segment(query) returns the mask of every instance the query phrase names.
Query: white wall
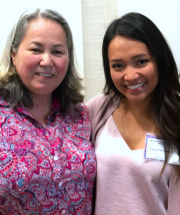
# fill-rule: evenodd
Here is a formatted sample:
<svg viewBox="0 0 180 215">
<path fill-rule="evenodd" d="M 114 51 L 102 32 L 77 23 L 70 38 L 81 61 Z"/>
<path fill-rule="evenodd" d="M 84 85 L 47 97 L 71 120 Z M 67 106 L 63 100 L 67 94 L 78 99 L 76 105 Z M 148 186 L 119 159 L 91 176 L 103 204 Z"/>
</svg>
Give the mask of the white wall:
<svg viewBox="0 0 180 215">
<path fill-rule="evenodd" d="M 85 92 L 86 100 L 88 100 L 95 95 L 101 92 L 103 88 L 104 84 L 104 77 L 102 65 L 102 58 L 101 54 L 102 40 L 106 29 L 109 24 L 113 19 L 121 16 L 128 12 L 138 12 L 142 13 L 150 18 L 154 22 L 164 35 L 171 48 L 178 66 L 180 69 L 180 12 L 180 1 L 178 0 L 124 0 L 82 0 L 83 31 L 83 42 L 84 54 L 85 84 L 86 88 Z"/>
<path fill-rule="evenodd" d="M 32 0 L 28 1 L 24 0 L 7 0 L 3 2 L 0 7 L 0 24 L 1 28 L 0 39 L 0 54 L 4 46 L 5 41 L 13 23 L 14 23 L 22 12 L 27 9 L 40 8 L 45 8 L 54 9 L 61 13 L 67 20 L 71 28 L 73 35 L 77 60 L 78 68 L 82 76 L 85 80 L 86 87 L 85 92 L 86 100 L 88 100 L 95 95 L 102 91 L 104 84 L 104 77 L 102 65 L 101 49 L 104 32 L 111 20 L 128 12 L 139 12 L 149 17 L 158 27 L 164 35 L 168 42 L 174 54 L 178 66 L 180 69 L 180 0 L 125 0 L 59 0 Z M 83 31 L 82 28 L 82 23 L 83 25 Z"/>
<path fill-rule="evenodd" d="M 83 35 L 84 57 L 84 68 L 85 72 L 84 76 L 85 86 L 85 100 L 87 101 L 95 95 L 101 93 L 103 88 L 105 80 L 104 75 L 102 63 L 102 54 L 101 56 L 102 43 L 105 31 L 108 25 L 117 15 L 117 9 L 118 9 L 116 0 L 82 0 L 82 7 L 83 29 Z"/>
<path fill-rule="evenodd" d="M 118 15 L 121 16 L 126 13 L 129 12 L 139 12 L 145 15 L 153 21 L 161 31 L 165 37 L 169 44 L 173 52 L 176 61 L 179 68 L 180 68 L 180 1 L 178 0 L 147 0 L 149 1 L 141 0 L 128 0 L 124 1 L 122 0 L 118 0 Z"/>
<path fill-rule="evenodd" d="M 22 13 L 26 10 L 29 10 L 37 8 L 48 9 L 53 9 L 57 11 L 65 17 L 65 18 L 68 22 L 71 28 L 73 36 L 77 61 L 78 67 L 79 70 L 83 77 L 83 57 L 82 36 L 82 27 L 81 6 L 81 0 L 32 0 L 28 1 L 24 0 L 6 0 L 2 3 L 1 1 L 0 12 L 0 24 L 1 28 L 0 39 L 0 55 L 2 52 L 7 36 L 11 29 L 13 25 L 17 20 L 21 14 Z"/>
</svg>

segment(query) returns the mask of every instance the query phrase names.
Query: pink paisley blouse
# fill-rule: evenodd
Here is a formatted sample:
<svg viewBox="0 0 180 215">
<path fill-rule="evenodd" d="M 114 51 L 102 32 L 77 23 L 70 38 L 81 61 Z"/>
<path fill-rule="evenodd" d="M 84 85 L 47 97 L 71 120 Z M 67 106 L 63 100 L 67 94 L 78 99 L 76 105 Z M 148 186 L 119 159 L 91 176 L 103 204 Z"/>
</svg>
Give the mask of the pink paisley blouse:
<svg viewBox="0 0 180 215">
<path fill-rule="evenodd" d="M 59 112 L 59 104 L 54 102 L 52 112 L 49 117 L 45 128 L 40 123 L 33 119 L 28 111 L 20 107 L 15 110 L 11 108 L 5 101 L 0 100 L 0 214 L 35 215 L 57 215 L 61 214 L 72 215 L 87 215 L 91 214 L 92 206 L 92 199 L 93 187 L 96 171 L 96 166 L 94 148 L 89 140 L 90 134 L 90 124 L 87 111 L 84 105 L 80 105 L 74 109 L 70 110 L 66 116 Z M 78 108 L 79 112 L 76 110 Z"/>
</svg>

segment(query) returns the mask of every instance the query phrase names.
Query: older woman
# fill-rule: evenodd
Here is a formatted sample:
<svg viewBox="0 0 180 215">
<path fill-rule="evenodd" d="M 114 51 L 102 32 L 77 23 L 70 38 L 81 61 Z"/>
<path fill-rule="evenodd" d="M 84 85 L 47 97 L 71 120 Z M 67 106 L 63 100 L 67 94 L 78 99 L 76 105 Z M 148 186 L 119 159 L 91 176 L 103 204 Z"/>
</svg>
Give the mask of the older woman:
<svg viewBox="0 0 180 215">
<path fill-rule="evenodd" d="M 86 108 L 82 103 L 83 97 L 80 92 L 81 88 L 80 81 L 75 69 L 74 62 L 72 34 L 66 21 L 61 15 L 54 11 L 50 10 L 41 11 L 37 10 L 29 14 L 23 14 L 12 31 L 6 45 L 0 64 L 0 180 L 0 214 L 78 214 L 80 215 L 91 214 L 92 208 L 92 193 L 96 169 L 94 150 L 92 145 L 89 140 L 90 134 L 90 125 Z"/>
</svg>

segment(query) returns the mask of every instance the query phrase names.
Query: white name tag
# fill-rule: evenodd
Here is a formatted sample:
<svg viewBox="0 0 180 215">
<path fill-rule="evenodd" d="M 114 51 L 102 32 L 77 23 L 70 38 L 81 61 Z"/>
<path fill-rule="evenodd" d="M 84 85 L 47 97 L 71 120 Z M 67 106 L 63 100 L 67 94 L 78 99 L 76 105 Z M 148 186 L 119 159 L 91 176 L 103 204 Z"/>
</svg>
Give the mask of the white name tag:
<svg viewBox="0 0 180 215">
<path fill-rule="evenodd" d="M 164 161 L 165 159 L 165 153 L 164 149 L 163 144 L 162 145 L 163 140 L 155 137 L 156 136 L 151 135 L 147 134 L 149 135 L 146 135 L 146 144 L 144 154 L 144 158 L 147 159 L 153 159 L 161 161 Z M 168 163 L 171 164 L 173 164 L 180 165 L 179 157 L 177 153 L 175 152 L 173 152 L 170 156 Z"/>
</svg>

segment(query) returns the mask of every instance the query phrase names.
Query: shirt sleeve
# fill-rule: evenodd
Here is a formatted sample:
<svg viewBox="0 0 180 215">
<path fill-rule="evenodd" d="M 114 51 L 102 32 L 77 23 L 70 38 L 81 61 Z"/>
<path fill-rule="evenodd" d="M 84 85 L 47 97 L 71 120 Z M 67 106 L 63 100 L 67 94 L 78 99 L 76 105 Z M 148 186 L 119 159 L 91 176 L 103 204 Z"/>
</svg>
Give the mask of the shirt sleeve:
<svg viewBox="0 0 180 215">
<path fill-rule="evenodd" d="M 167 215 L 180 215 L 180 171 L 175 170 L 175 168 L 172 168 L 172 173 L 170 177 L 169 186 L 169 193 L 168 204 L 168 208 Z"/>
</svg>

